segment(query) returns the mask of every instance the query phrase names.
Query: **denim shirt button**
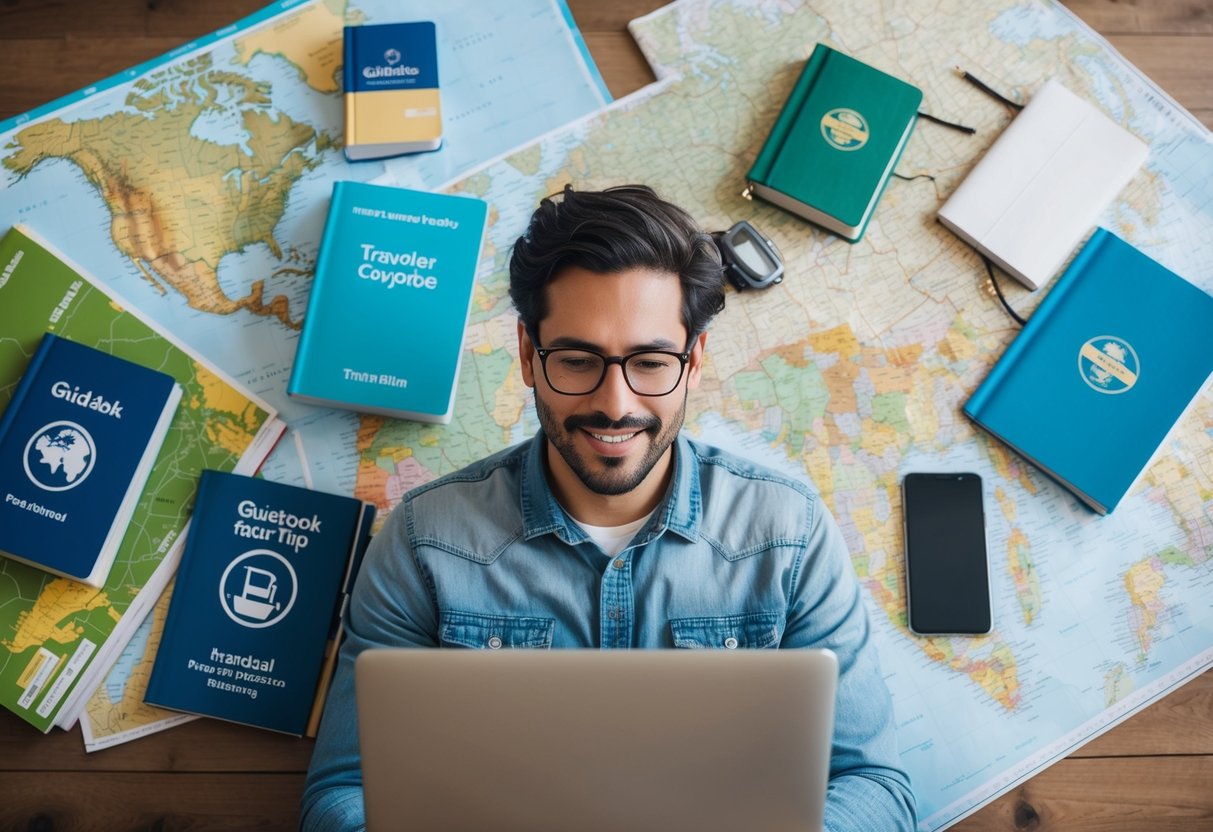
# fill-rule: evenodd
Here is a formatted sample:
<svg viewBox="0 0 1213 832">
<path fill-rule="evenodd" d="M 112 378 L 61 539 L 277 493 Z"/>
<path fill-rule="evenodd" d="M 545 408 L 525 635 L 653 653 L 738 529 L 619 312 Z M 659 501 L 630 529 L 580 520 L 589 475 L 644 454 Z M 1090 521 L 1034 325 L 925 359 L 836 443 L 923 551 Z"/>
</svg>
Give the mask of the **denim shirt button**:
<svg viewBox="0 0 1213 832">
<path fill-rule="evenodd" d="M 730 636 L 724 640 L 724 647 L 731 650 L 737 648 L 738 644 L 738 640 L 734 636 Z"/>
<path fill-rule="evenodd" d="M 501 648 L 503 643 L 501 637 L 494 635 L 489 638 L 487 644 L 489 648 L 495 650 Z"/>
<path fill-rule="evenodd" d="M 617 558 L 613 563 L 614 569 L 623 569 L 626 564 L 625 560 L 621 558 Z"/>
</svg>

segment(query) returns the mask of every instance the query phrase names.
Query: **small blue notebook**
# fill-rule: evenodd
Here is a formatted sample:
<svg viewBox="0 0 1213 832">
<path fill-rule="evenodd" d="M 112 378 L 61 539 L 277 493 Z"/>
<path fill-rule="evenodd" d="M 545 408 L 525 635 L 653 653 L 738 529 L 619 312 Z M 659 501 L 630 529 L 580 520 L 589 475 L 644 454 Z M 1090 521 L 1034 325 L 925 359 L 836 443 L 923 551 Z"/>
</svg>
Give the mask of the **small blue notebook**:
<svg viewBox="0 0 1213 832">
<path fill-rule="evenodd" d="M 345 26 L 343 38 L 343 83 L 345 118 L 345 155 L 352 161 L 370 159 L 438 149 L 442 142 L 442 122 L 436 25 L 431 20 Z"/>
<path fill-rule="evenodd" d="M 41 339 L 0 421 L 0 554 L 96 587 L 103 585 L 183 393 L 179 385 L 168 375 L 48 332 Z"/>
<path fill-rule="evenodd" d="M 1066 487 L 1101 515 L 1111 512 L 1136 482 L 1213 372 L 1213 350 L 1207 349 L 1213 328 L 1213 297 L 1105 229 L 1097 229 L 963 408 L 966 415 Z"/>
</svg>

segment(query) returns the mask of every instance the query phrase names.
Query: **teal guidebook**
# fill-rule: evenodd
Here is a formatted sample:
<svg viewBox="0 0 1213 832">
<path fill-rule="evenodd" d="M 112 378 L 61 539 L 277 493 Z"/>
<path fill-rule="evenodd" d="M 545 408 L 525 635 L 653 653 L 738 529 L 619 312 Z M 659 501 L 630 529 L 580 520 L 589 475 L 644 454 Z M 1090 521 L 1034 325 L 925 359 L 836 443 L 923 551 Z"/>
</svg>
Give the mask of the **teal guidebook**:
<svg viewBox="0 0 1213 832">
<path fill-rule="evenodd" d="M 335 183 L 311 292 L 287 392 L 294 398 L 309 403 L 443 425 L 450 422 L 463 348 L 463 341 L 487 218 L 487 204 L 480 199 L 343 181 Z"/>
<path fill-rule="evenodd" d="M 361 500 L 209 469 L 201 477 L 197 501 L 145 700 L 155 705 L 301 736 L 307 732 L 315 708 L 327 690 L 328 666 L 340 637 L 340 620 L 369 536 L 376 509 Z"/>
<path fill-rule="evenodd" d="M 1213 372 L 1213 351 L 1207 348 L 1213 328 L 1213 297 L 1101 227 L 1094 233 L 963 408 L 967 416 L 1069 489 L 1099 514 L 1110 513 L 1137 481 Z"/>
<path fill-rule="evenodd" d="M 103 586 L 181 398 L 182 389 L 171 376 L 49 332 L 43 335 L 0 421 L 0 553 L 44 570 L 97 587 Z"/>
</svg>

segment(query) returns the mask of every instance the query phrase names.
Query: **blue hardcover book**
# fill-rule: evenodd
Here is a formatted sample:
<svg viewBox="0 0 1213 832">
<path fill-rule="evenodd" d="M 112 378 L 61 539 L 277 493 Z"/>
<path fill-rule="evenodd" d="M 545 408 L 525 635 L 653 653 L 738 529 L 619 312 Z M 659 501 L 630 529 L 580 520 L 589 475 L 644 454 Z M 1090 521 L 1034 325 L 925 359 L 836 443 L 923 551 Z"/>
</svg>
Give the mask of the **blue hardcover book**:
<svg viewBox="0 0 1213 832">
<path fill-rule="evenodd" d="M 171 376 L 48 332 L 43 335 L 0 421 L 0 554 L 98 588 L 104 583 L 182 395 L 181 388 Z"/>
<path fill-rule="evenodd" d="M 1107 230 L 1097 229 L 963 408 L 966 415 L 1072 491 L 1099 514 L 1110 513 L 1138 479 L 1213 372 L 1213 352 L 1203 347 L 1213 332 L 1213 298 Z"/>
<path fill-rule="evenodd" d="M 309 403 L 426 422 L 447 424 L 451 418 L 464 336 L 487 217 L 487 204 L 480 199 L 350 182 L 336 182 L 334 186 L 307 309 L 287 390 L 290 396 Z"/>
<path fill-rule="evenodd" d="M 201 477 L 196 504 L 145 699 L 150 704 L 301 736 L 307 732 L 314 705 L 327 691 L 326 661 L 340 636 L 339 621 L 363 551 L 369 541 L 375 507 L 361 500 L 209 469 Z"/>
<path fill-rule="evenodd" d="M 436 150 L 442 143 L 441 101 L 438 74 L 436 29 L 434 22 L 418 21 L 344 27 L 343 37 L 343 79 L 345 154 L 352 161 L 380 158 L 402 154 Z"/>
</svg>

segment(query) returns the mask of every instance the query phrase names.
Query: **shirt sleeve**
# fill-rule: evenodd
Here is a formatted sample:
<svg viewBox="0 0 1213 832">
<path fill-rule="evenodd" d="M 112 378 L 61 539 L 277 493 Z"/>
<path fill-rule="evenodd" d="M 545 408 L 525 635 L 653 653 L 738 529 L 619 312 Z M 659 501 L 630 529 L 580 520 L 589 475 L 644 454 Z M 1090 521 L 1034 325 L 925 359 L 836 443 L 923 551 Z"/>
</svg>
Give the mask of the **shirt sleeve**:
<svg viewBox="0 0 1213 832">
<path fill-rule="evenodd" d="M 354 661 L 363 650 L 373 647 L 437 647 L 437 612 L 424 575 L 408 543 L 405 519 L 408 503 L 399 504 L 369 545 L 353 591 L 345 622 L 346 635 L 326 703 L 302 797 L 300 827 L 305 832 L 332 832 L 365 829 L 365 818 L 357 718 L 354 691 Z"/>
<path fill-rule="evenodd" d="M 841 530 L 817 496 L 809 519 L 808 543 L 794 579 L 792 600 L 781 648 L 829 648 L 837 655 L 839 670 L 834 733 L 825 814 L 825 829 L 829 832 L 848 830 L 913 830 L 916 823 L 915 801 L 908 776 L 901 764 L 896 742 L 892 701 L 881 671 L 866 609 Z"/>
</svg>

